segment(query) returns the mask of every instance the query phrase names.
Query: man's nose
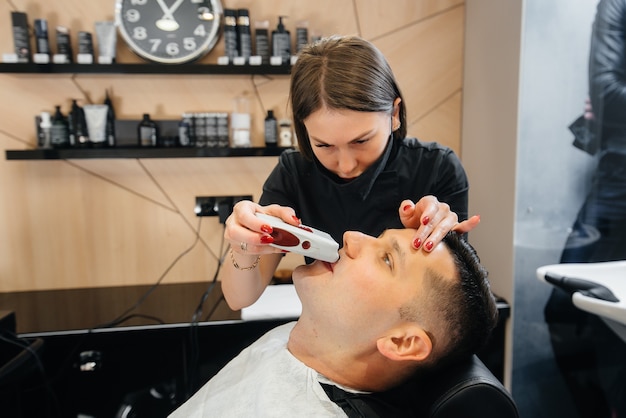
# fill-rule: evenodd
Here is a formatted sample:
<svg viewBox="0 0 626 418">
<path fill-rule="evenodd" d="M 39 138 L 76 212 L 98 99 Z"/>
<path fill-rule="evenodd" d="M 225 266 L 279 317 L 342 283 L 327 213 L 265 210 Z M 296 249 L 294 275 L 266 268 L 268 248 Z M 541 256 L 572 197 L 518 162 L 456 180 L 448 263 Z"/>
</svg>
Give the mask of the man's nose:
<svg viewBox="0 0 626 418">
<path fill-rule="evenodd" d="M 346 231 L 343 236 L 343 248 L 347 256 L 351 258 L 356 258 L 362 250 L 364 246 L 368 240 L 374 238 L 360 232 L 354 231 Z"/>
</svg>

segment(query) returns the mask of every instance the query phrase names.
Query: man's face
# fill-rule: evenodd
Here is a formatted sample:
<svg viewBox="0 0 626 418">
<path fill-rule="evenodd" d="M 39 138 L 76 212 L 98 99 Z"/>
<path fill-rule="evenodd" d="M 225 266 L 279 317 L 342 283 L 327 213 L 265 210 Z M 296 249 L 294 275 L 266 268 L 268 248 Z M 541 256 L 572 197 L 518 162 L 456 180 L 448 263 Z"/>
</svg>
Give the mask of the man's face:
<svg viewBox="0 0 626 418">
<path fill-rule="evenodd" d="M 425 273 L 428 268 L 447 277 L 455 277 L 455 266 L 451 255 L 445 245 L 439 245 L 430 253 L 413 249 L 410 243 L 414 233 L 413 229 L 386 230 L 377 238 L 351 231 L 344 233 L 344 244 L 338 262 L 331 264 L 319 261 L 309 265 L 296 268 L 293 275 L 295 285 L 303 305 L 303 317 L 309 319 L 322 332 L 333 332 L 339 338 L 361 339 L 364 343 L 402 321 L 398 310 L 417 297 L 428 297 L 424 282 Z"/>
</svg>

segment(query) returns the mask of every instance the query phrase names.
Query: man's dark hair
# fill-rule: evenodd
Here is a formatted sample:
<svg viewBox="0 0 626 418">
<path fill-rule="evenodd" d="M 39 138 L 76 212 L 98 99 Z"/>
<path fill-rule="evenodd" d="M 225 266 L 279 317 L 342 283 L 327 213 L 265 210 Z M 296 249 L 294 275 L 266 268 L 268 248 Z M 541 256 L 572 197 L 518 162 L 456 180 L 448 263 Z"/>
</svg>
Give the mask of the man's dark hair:
<svg viewBox="0 0 626 418">
<path fill-rule="evenodd" d="M 481 263 L 476 251 L 459 233 L 449 232 L 442 241 L 448 249 L 454 261 L 457 273 L 457 278 L 442 277 L 440 273 L 431 270 L 426 273 L 424 288 L 428 290 L 428 295 L 421 295 L 414 305 L 418 305 L 417 311 L 418 321 L 431 326 L 435 323 L 443 330 L 426 329 L 433 341 L 433 351 L 426 364 L 437 367 L 477 353 L 487 342 L 493 329 L 497 325 L 498 313 L 495 299 L 491 290 L 487 271 Z M 444 338 L 437 338 L 437 335 L 444 335 Z M 410 308 L 406 312 L 414 310 Z"/>
</svg>

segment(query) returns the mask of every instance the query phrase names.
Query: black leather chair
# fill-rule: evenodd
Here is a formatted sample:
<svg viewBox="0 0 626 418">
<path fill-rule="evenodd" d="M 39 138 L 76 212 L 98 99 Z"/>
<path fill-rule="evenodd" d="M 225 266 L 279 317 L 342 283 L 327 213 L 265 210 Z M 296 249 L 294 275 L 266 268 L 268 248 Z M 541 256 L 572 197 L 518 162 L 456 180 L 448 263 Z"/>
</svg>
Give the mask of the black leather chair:
<svg viewBox="0 0 626 418">
<path fill-rule="evenodd" d="M 424 415 L 433 418 L 519 418 L 519 413 L 516 405 L 511 395 L 502 384 L 481 361 L 477 356 L 472 356 L 470 359 L 447 367 L 434 373 L 430 376 L 424 378 L 418 396 L 422 400 L 427 411 Z"/>
</svg>

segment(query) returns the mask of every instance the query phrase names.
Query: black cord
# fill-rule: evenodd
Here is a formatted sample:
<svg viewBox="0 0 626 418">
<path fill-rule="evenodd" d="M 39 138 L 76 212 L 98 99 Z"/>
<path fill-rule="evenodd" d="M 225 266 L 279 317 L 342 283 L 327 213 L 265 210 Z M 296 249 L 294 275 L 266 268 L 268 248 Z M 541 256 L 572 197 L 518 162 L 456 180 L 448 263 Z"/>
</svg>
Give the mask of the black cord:
<svg viewBox="0 0 626 418">
<path fill-rule="evenodd" d="M 138 308 L 159 285 L 169 272 L 183 256 L 189 253 L 196 245 L 200 239 L 200 233 L 202 217 L 199 217 L 195 235 L 195 239 L 191 246 L 178 255 L 157 280 L 137 301 L 134 305 L 130 307 L 116 318 L 108 323 L 102 324 L 94 327 L 90 330 L 102 328 L 108 328 L 116 326 L 128 319 L 128 314 Z"/>
<path fill-rule="evenodd" d="M 33 358 L 37 369 L 41 375 L 43 384 L 44 388 L 45 386 L 47 416 L 52 417 L 53 416 L 53 410 L 58 409 L 58 400 L 47 375 L 42 361 L 39 355 L 31 346 L 31 342 L 25 339 L 20 337 L 9 331 L 3 330 L 0 334 L 0 340 L 17 347 L 24 351 L 28 352 Z M 6 336 L 2 334 L 8 334 Z"/>
<path fill-rule="evenodd" d="M 189 359 L 186 376 L 185 400 L 187 399 L 199 388 L 200 382 L 198 376 L 200 357 L 200 347 L 198 335 L 198 323 L 202 315 L 204 305 L 216 285 L 218 276 L 224 261 L 228 252 L 229 246 L 224 251 L 224 234 L 222 234 L 222 240 L 220 246 L 220 252 L 221 256 L 218 260 L 218 264 L 212 280 L 206 290 L 201 297 L 192 317 L 190 324 L 190 334 L 189 332 L 190 348 Z M 223 293 L 211 310 L 210 315 L 214 312 L 223 297 Z"/>
</svg>

